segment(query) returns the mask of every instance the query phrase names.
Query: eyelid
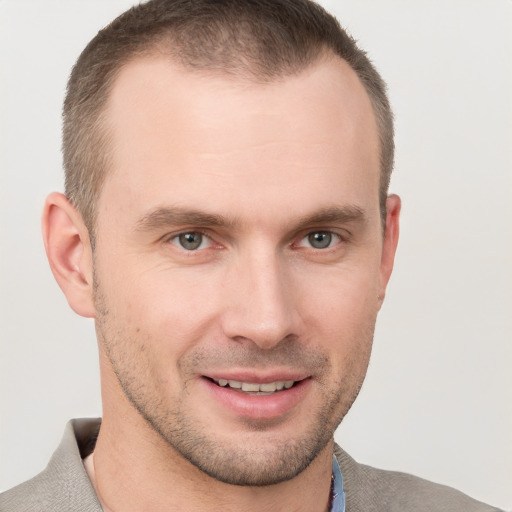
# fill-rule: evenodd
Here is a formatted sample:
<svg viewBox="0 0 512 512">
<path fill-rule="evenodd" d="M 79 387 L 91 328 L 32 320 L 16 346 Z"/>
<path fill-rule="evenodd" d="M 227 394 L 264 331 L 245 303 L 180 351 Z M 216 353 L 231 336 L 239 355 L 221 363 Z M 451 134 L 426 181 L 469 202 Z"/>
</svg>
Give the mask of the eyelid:
<svg viewBox="0 0 512 512">
<path fill-rule="evenodd" d="M 209 248 L 212 244 L 211 238 L 201 232 L 197 231 L 191 231 L 185 232 L 176 235 L 170 239 L 171 243 L 179 248 L 184 250 L 188 252 L 195 252 Z M 200 235 L 199 245 L 200 246 L 188 249 L 182 245 L 182 241 L 181 239 L 183 235 L 193 235 Z"/>
<path fill-rule="evenodd" d="M 209 230 L 201 228 L 192 228 L 186 229 L 180 229 L 174 232 L 167 234 L 160 239 L 165 244 L 171 244 L 179 250 L 185 253 L 188 253 L 189 256 L 206 250 L 211 248 L 218 249 L 222 248 L 222 244 L 218 243 L 212 235 Z M 196 233 L 200 234 L 209 241 L 208 245 L 206 247 L 188 250 L 183 247 L 176 241 L 180 236 L 189 233 Z"/>
<path fill-rule="evenodd" d="M 309 246 L 310 249 L 321 251 L 325 251 L 334 247 L 339 244 L 349 240 L 351 237 L 351 233 L 343 229 L 328 227 L 330 228 L 323 227 L 321 228 L 308 228 L 303 230 L 292 238 L 290 246 L 300 247 L 302 242 L 310 235 L 316 233 L 328 233 L 337 238 L 337 242 L 326 248 L 320 249 Z M 175 240 L 181 235 L 189 233 L 199 233 L 209 241 L 208 247 L 201 249 L 191 250 L 187 250 L 181 246 L 182 250 L 191 253 L 196 252 L 210 248 L 212 246 L 217 246 L 217 248 L 221 248 L 222 244 L 216 241 L 210 230 L 201 228 L 190 228 L 188 229 L 181 229 L 171 233 L 168 233 L 160 239 L 165 243 L 170 243 L 176 247 L 181 248 L 178 244 L 172 242 Z"/>
<path fill-rule="evenodd" d="M 345 230 L 330 228 L 322 227 L 324 228 L 310 228 L 299 233 L 292 245 L 296 247 L 310 249 L 317 251 L 327 251 L 334 248 L 339 245 L 346 241 L 350 238 L 350 234 Z M 333 244 L 325 248 L 316 248 L 309 245 L 302 244 L 309 236 L 316 233 L 327 233 L 331 235 L 337 239 Z"/>
</svg>

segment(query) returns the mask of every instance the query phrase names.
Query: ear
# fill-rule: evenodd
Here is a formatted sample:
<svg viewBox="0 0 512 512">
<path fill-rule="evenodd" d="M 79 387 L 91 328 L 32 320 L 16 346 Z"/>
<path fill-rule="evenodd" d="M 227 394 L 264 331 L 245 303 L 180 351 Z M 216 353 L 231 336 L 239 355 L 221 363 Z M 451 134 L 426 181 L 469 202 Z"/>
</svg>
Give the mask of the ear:
<svg viewBox="0 0 512 512">
<path fill-rule="evenodd" d="M 399 237 L 399 219 L 401 208 L 401 199 L 396 195 L 389 195 L 386 202 L 386 221 L 384 233 L 380 272 L 379 298 L 381 305 L 385 297 L 386 289 L 393 267 L 395 255 Z"/>
<path fill-rule="evenodd" d="M 42 226 L 43 238 L 46 252 L 52 272 L 57 282 L 64 293 L 71 308 L 80 315 L 86 317 L 95 317 L 95 312 L 93 294 L 93 260 L 89 234 L 81 216 L 66 197 L 60 193 L 51 193 L 45 201 L 42 218 Z"/>
</svg>

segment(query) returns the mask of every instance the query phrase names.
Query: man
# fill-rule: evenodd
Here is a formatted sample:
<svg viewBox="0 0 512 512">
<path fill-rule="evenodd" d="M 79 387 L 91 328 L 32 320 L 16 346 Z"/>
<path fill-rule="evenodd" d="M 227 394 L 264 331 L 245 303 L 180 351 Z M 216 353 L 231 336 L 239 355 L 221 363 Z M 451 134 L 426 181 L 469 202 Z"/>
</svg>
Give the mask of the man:
<svg viewBox="0 0 512 512">
<path fill-rule="evenodd" d="M 398 238 L 399 198 L 386 195 L 393 161 L 392 117 L 382 81 L 364 54 L 325 12 L 309 2 L 153 1 L 130 10 L 101 32 L 86 48 L 71 75 L 64 110 L 64 158 L 66 170 L 66 195 L 50 195 L 43 216 L 44 241 L 52 270 L 69 303 L 79 315 L 95 318 L 99 347 L 104 412 L 102 421 L 74 420 L 45 473 L 3 495 L 2 510 L 288 510 L 493 510 L 455 491 L 405 475 L 389 473 L 359 465 L 333 443 L 333 433 L 357 396 L 368 364 L 376 316 L 384 298 Z"/>
</svg>

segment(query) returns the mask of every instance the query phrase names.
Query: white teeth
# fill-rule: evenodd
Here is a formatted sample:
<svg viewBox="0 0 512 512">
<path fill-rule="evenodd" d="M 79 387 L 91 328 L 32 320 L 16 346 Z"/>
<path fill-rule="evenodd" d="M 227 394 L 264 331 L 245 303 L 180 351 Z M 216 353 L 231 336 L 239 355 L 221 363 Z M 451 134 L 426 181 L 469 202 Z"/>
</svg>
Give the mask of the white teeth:
<svg viewBox="0 0 512 512">
<path fill-rule="evenodd" d="M 242 385 L 242 391 L 251 392 L 256 392 L 260 391 L 260 385 L 256 384 L 246 383 L 244 382 Z"/>
<path fill-rule="evenodd" d="M 234 389 L 239 389 L 245 392 L 255 392 L 272 393 L 276 391 L 280 391 L 284 389 L 290 389 L 294 385 L 295 381 L 291 380 L 287 381 L 278 381 L 260 384 L 236 381 L 234 380 L 220 379 L 216 382 L 222 387 L 226 387 L 227 386 Z"/>
<path fill-rule="evenodd" d="M 259 386 L 260 390 L 260 391 L 267 392 L 272 392 L 276 391 L 277 387 L 277 383 L 275 382 L 273 382 L 271 383 L 262 384 Z"/>
</svg>

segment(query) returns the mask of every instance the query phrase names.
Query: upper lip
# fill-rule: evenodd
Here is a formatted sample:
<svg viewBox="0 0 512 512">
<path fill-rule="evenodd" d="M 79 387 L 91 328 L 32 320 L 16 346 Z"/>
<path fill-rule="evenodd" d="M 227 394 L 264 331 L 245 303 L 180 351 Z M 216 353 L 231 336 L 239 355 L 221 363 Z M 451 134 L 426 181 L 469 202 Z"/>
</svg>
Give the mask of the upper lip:
<svg viewBox="0 0 512 512">
<path fill-rule="evenodd" d="M 235 371 L 231 370 L 221 371 L 214 371 L 203 374 L 203 377 L 209 378 L 216 381 L 220 379 L 230 380 L 247 383 L 262 384 L 280 381 L 300 381 L 312 376 L 304 371 L 290 370 L 278 370 L 268 371 L 246 370 Z"/>
</svg>

